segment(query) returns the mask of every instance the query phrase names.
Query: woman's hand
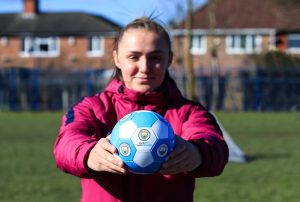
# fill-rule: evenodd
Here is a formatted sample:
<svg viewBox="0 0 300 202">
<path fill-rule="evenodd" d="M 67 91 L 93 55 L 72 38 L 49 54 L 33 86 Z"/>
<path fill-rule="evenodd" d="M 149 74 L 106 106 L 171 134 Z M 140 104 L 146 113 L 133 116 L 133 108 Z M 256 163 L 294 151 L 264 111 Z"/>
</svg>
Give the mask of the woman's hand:
<svg viewBox="0 0 300 202">
<path fill-rule="evenodd" d="M 127 172 L 124 166 L 124 164 L 122 160 L 117 156 L 117 149 L 112 145 L 110 143 L 108 138 L 101 138 L 98 142 L 93 148 L 90 152 L 87 162 L 87 166 L 91 169 L 95 171 L 104 171 L 114 173 L 124 174 Z"/>
<path fill-rule="evenodd" d="M 184 172 L 192 171 L 198 167 L 202 162 L 202 158 L 199 149 L 194 145 L 178 136 L 175 136 L 176 143 L 176 147 L 174 149 L 167 158 L 166 162 L 162 165 L 162 167 L 160 171 L 161 174 L 176 174 Z"/>
</svg>

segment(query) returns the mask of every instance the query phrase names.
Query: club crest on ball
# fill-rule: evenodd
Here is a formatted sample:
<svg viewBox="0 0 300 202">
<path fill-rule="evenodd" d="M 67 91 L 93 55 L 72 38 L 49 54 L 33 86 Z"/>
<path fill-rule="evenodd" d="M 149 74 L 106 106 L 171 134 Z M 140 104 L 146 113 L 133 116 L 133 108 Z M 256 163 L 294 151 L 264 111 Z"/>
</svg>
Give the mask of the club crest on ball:
<svg viewBox="0 0 300 202">
<path fill-rule="evenodd" d="M 157 154 L 159 157 L 163 157 L 167 154 L 168 150 L 168 146 L 165 144 L 163 144 L 159 146 L 157 150 Z"/>
<path fill-rule="evenodd" d="M 130 146 L 126 143 L 122 143 L 120 146 L 120 150 L 119 148 L 120 153 L 124 156 L 129 156 L 131 152 Z"/>
<path fill-rule="evenodd" d="M 143 129 L 141 130 L 140 130 L 138 134 L 139 138 L 141 141 L 145 141 L 149 139 L 151 134 L 150 131 L 146 130 L 148 129 Z"/>
</svg>

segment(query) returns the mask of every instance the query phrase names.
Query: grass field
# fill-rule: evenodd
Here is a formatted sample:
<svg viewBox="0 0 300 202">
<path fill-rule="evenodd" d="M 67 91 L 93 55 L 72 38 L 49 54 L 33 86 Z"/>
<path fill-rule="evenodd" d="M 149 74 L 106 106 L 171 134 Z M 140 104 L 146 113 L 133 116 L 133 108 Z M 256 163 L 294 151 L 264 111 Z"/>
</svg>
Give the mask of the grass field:
<svg viewBox="0 0 300 202">
<path fill-rule="evenodd" d="M 206 178 L 198 179 L 195 194 L 195 202 L 294 202 L 299 200 L 300 170 L 300 115 L 296 113 L 232 113 L 218 112 L 217 116 L 234 140 L 252 160 L 243 164 L 229 163 L 221 176 L 214 178 Z M 0 112 L 0 202 L 7 202 L 72 202 L 79 201 L 80 195 L 80 183 L 78 178 L 60 172 L 55 165 L 52 152 L 54 141 L 56 137 L 61 115 L 61 113 L 18 113 Z"/>
</svg>

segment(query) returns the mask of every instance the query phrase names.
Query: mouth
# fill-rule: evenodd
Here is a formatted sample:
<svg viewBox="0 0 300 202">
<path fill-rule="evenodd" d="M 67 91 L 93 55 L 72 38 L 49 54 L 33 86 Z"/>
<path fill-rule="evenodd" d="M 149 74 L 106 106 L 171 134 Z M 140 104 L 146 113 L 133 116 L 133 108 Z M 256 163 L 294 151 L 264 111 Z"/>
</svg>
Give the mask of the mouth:
<svg viewBox="0 0 300 202">
<path fill-rule="evenodd" d="M 150 77 L 136 77 L 136 79 L 140 81 L 145 82 L 152 80 L 154 79 Z"/>
</svg>

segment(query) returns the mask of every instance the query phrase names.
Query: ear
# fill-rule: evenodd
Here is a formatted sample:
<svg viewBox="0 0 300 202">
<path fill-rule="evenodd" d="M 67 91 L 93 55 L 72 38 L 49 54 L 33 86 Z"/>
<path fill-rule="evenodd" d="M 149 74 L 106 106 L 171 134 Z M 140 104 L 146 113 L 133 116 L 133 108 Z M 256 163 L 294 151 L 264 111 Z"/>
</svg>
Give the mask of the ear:
<svg viewBox="0 0 300 202">
<path fill-rule="evenodd" d="M 169 56 L 168 66 L 169 68 L 172 63 L 173 57 L 173 53 L 174 52 L 170 51 Z"/>
<path fill-rule="evenodd" d="M 119 64 L 118 54 L 116 50 L 113 51 L 113 56 L 114 62 L 116 67 L 119 68 L 120 64 L 119 66 L 120 62 Z"/>
</svg>

